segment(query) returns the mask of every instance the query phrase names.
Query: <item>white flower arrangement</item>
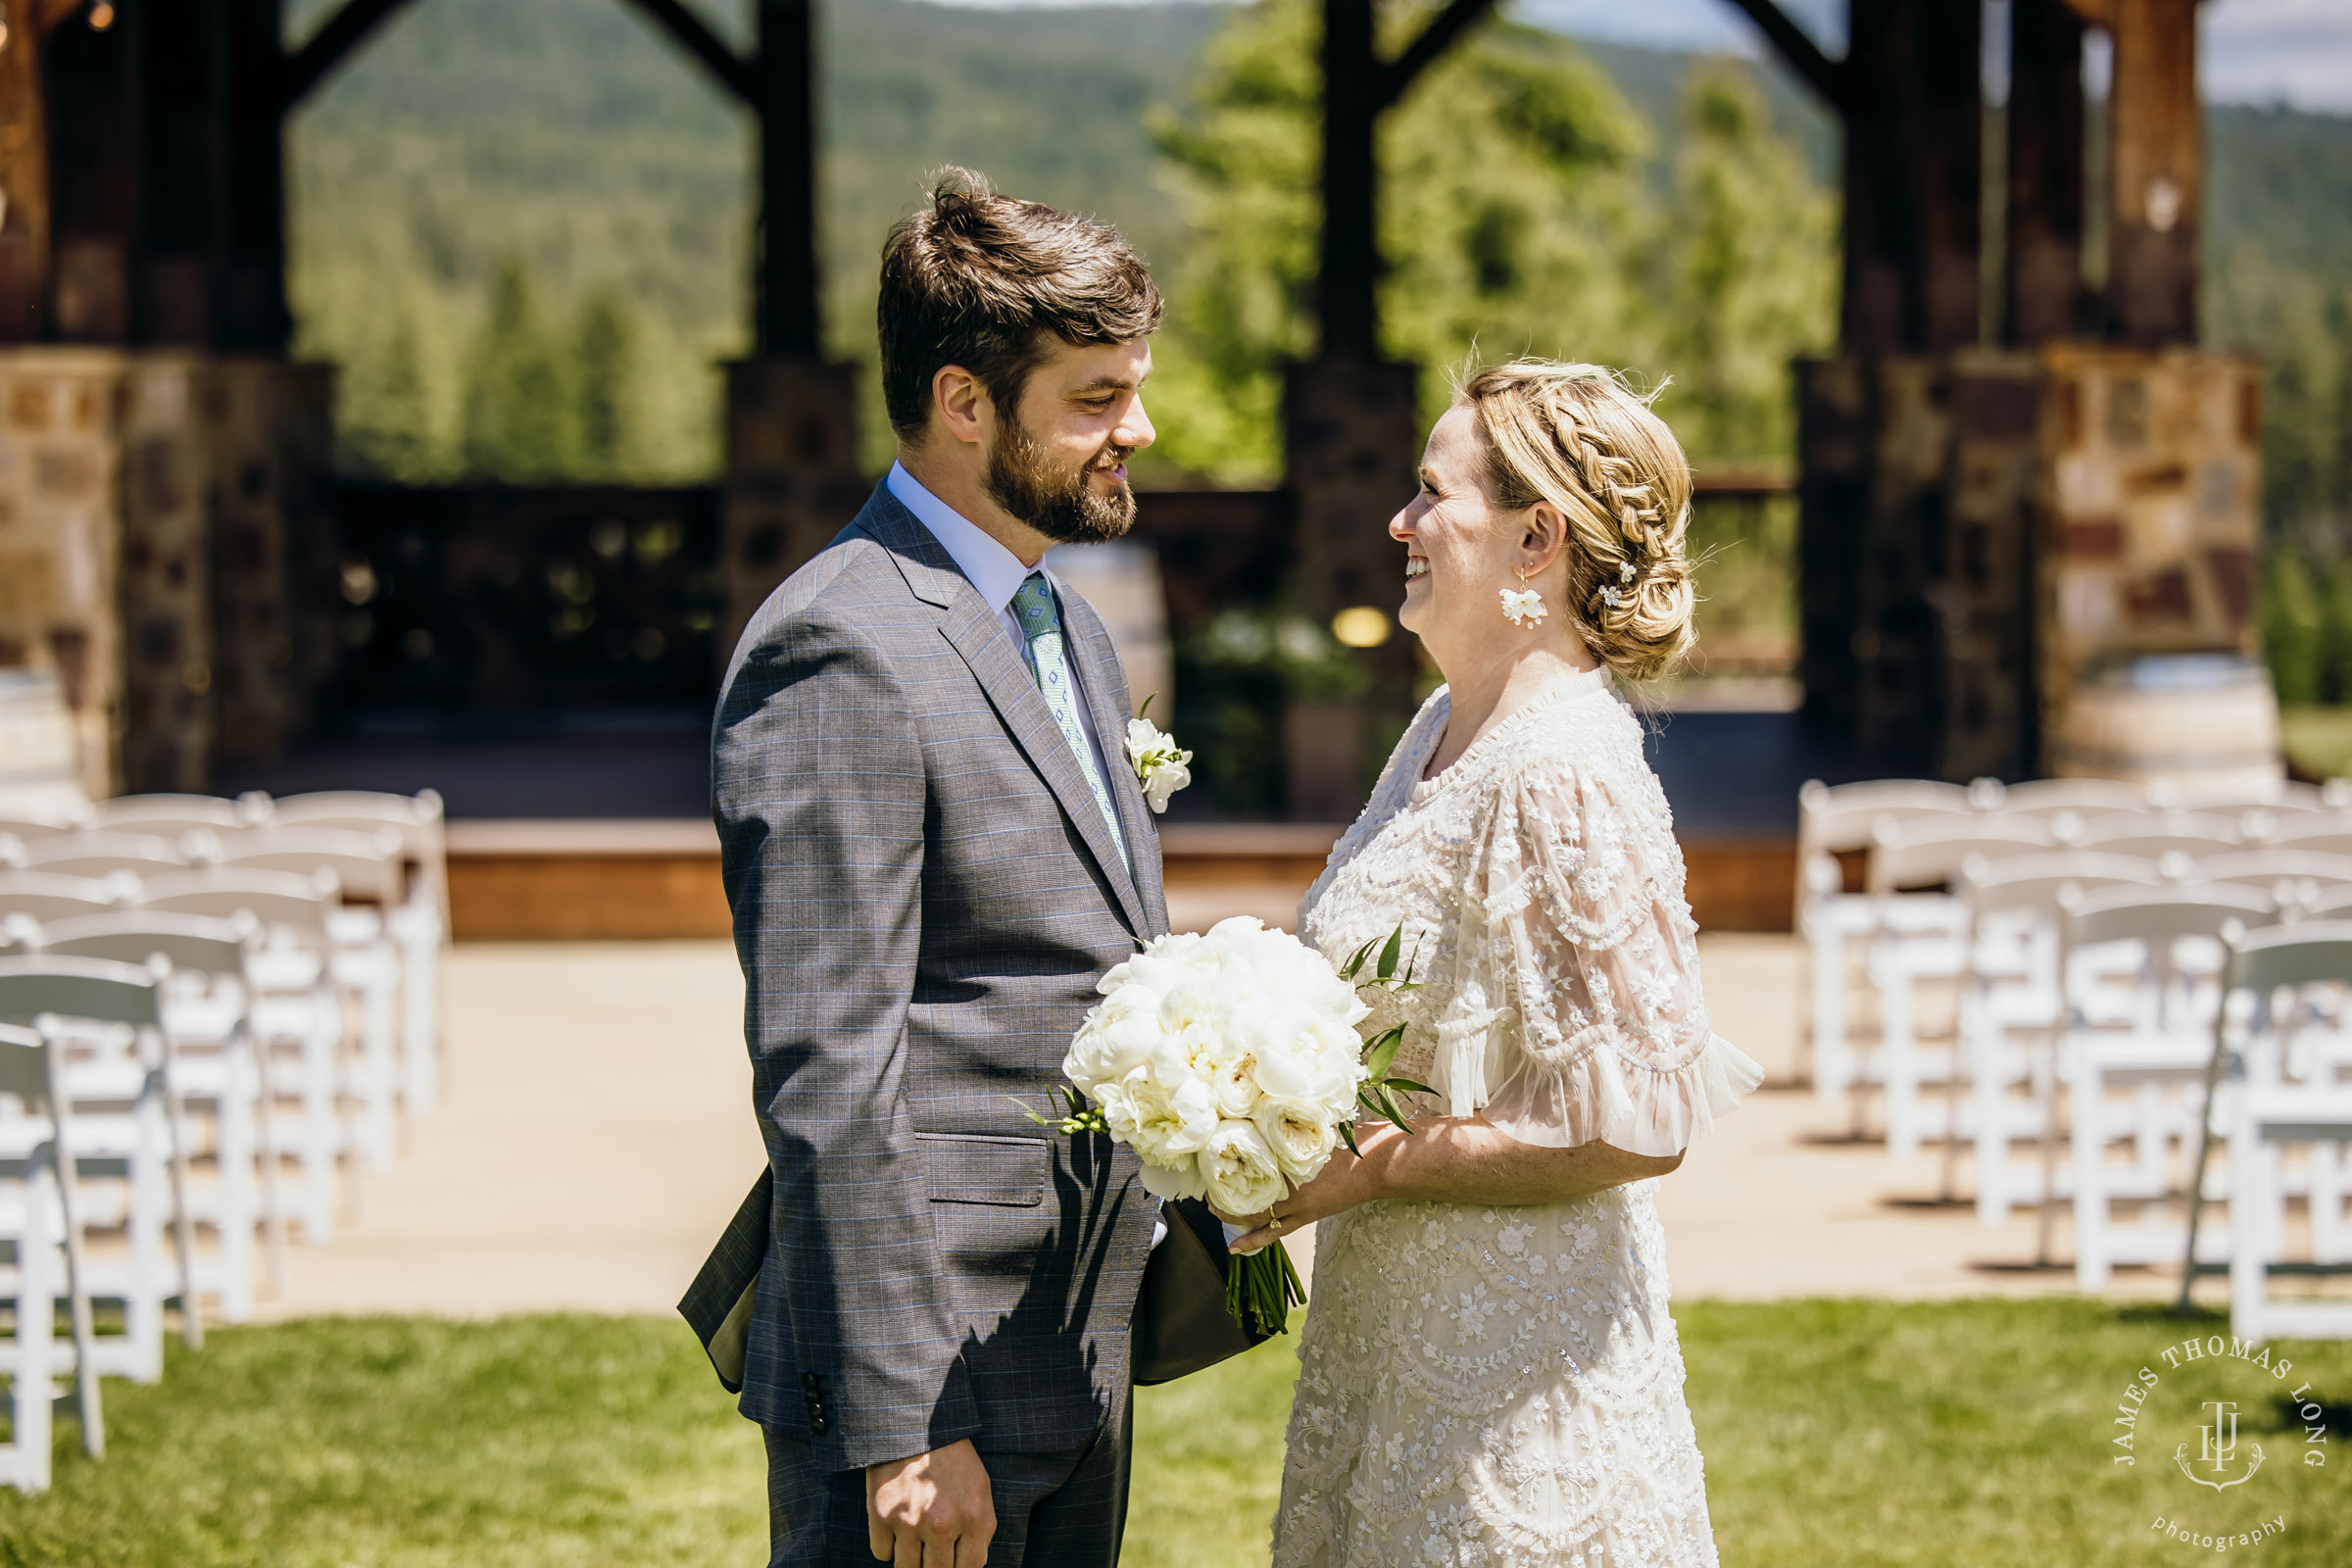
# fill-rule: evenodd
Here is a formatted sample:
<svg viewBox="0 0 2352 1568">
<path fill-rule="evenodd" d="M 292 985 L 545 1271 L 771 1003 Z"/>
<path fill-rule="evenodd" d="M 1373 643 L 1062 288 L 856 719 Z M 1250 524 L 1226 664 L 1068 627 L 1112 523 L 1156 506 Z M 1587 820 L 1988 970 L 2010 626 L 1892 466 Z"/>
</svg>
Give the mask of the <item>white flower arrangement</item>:
<svg viewBox="0 0 2352 1568">
<path fill-rule="evenodd" d="M 1173 737 L 1144 717 L 1152 699 L 1147 698 L 1142 710 L 1128 722 L 1123 746 L 1153 813 L 1164 813 L 1171 795 L 1192 783 L 1189 765 L 1194 753 L 1177 747 Z"/>
<path fill-rule="evenodd" d="M 1063 1115 L 1032 1117 L 1068 1133 L 1099 1131 L 1136 1151 L 1147 1190 L 1161 1198 L 1203 1198 L 1223 1215 L 1258 1215 L 1321 1171 L 1341 1142 L 1354 1149 L 1353 1125 L 1360 1107 L 1403 1125 L 1393 1091 L 1424 1087 L 1388 1073 L 1404 1032 L 1399 1025 L 1366 1045 L 1355 1030 L 1370 1010 L 1357 995 L 1356 975 L 1373 956 L 1371 943 L 1337 970 L 1314 949 L 1250 917 L 1237 915 L 1200 934 L 1164 935 L 1107 973 L 1097 987 L 1104 1000 L 1088 1011 L 1062 1066 L 1075 1091 Z M 1247 1307 L 1265 1332 L 1277 1332 L 1304 1294 L 1282 1247 L 1234 1260 L 1228 1300 L 1238 1319 Z M 1398 974 L 1401 926 L 1382 950 L 1371 985 L 1411 986 L 1410 967 Z"/>
</svg>

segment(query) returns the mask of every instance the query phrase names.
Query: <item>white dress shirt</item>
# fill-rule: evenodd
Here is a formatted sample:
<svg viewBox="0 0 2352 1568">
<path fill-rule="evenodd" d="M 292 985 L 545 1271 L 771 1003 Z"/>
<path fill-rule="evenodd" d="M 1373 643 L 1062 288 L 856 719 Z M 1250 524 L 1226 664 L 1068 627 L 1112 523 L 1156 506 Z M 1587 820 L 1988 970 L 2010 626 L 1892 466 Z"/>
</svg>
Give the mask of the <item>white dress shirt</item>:
<svg viewBox="0 0 2352 1568">
<path fill-rule="evenodd" d="M 888 490 L 932 533 L 986 603 L 996 610 L 1001 623 L 1017 651 L 1029 642 L 1009 608 L 1010 601 L 1034 568 L 1024 565 L 1012 552 L 928 490 L 901 465 L 895 462 L 885 480 Z M 1078 717 L 1103 781 L 1112 780 L 1090 700 L 1077 703 Z M 1087 692 L 1069 656 L 1069 635 L 1065 616 L 1061 658 L 1071 691 Z"/>
</svg>

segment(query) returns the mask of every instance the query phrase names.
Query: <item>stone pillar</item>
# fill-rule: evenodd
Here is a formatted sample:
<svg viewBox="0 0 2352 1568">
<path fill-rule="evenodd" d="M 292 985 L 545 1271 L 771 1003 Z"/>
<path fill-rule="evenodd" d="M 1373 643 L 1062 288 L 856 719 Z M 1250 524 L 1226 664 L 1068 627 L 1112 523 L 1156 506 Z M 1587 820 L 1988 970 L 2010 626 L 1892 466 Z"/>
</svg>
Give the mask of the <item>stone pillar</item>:
<svg viewBox="0 0 2352 1568">
<path fill-rule="evenodd" d="M 214 427 L 222 412 L 223 388 L 219 367 L 198 353 L 146 351 L 125 356 L 119 395 L 122 412 L 119 603 L 123 631 L 123 717 L 119 741 L 123 790 L 202 793 L 209 785 L 215 732 L 212 494 L 216 480 Z"/>
<path fill-rule="evenodd" d="M 55 672 L 63 686 L 79 754 L 82 788 L 96 798 L 119 792 L 117 746 L 122 704 L 122 626 L 117 598 L 122 448 L 119 433 L 124 355 L 107 349 L 20 346 L 0 352 L 0 664 Z"/>
<path fill-rule="evenodd" d="M 248 767 L 267 766 L 280 759 L 288 737 L 306 726 L 317 682 L 298 666 L 297 605 L 307 599 L 304 615 L 332 612 L 333 572 L 298 593 L 294 572 L 306 557 L 296 537 L 318 535 L 331 447 L 320 437 L 331 428 L 331 368 L 255 356 L 222 359 L 213 368 L 207 438 L 212 449 L 213 680 L 217 724 L 216 762 Z"/>
<path fill-rule="evenodd" d="M 715 642 L 723 667 L 749 620 L 776 586 L 849 523 L 866 500 L 872 481 L 858 466 L 855 367 L 803 358 L 765 358 L 733 363 L 727 368 L 726 450 L 721 556 L 726 584 L 726 619 Z"/>
<path fill-rule="evenodd" d="M 1392 620 L 1402 594 L 1402 549 L 1387 533 L 1387 522 L 1413 495 L 1421 446 L 1415 367 L 1382 360 L 1334 356 L 1289 367 L 1284 408 L 1294 548 L 1291 595 L 1294 606 L 1325 627 L 1341 610 L 1365 605 L 1391 617 L 1392 634 L 1382 646 L 1349 654 L 1365 665 L 1366 694 L 1350 702 L 1296 698 L 1284 720 L 1289 814 L 1298 820 L 1348 821 L 1360 806 L 1371 777 L 1410 712 L 1414 644 Z"/>
<path fill-rule="evenodd" d="M 2070 691 L 2101 661 L 2125 655 L 2215 651 L 2258 653 L 2255 608 L 2259 569 L 2259 367 L 2248 358 L 2180 349 L 2152 351 L 2075 344 L 2046 349 L 2036 584 L 2036 657 L 2045 734 L 2062 728 Z"/>
</svg>

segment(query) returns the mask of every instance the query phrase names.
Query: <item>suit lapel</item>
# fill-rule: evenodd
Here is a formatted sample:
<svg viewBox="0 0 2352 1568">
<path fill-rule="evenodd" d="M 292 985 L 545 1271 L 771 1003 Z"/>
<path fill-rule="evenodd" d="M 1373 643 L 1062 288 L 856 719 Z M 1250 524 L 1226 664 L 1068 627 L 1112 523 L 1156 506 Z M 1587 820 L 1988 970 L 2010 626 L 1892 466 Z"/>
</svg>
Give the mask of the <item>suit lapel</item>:
<svg viewBox="0 0 2352 1568">
<path fill-rule="evenodd" d="M 1102 742 L 1110 786 L 1128 844 L 1132 847 L 1150 936 L 1168 930 L 1158 832 L 1124 744 L 1128 715 L 1118 701 L 1126 686 L 1113 642 L 1091 606 L 1055 579 L 1080 681 Z"/>
<path fill-rule="evenodd" d="M 891 551 L 915 597 L 942 610 L 941 631 L 971 670 L 1012 740 L 1055 797 L 1101 870 L 1133 933 L 1146 938 L 1151 923 L 1092 789 L 1026 664 L 994 611 L 984 603 L 929 530 L 881 486 L 857 522 Z"/>
</svg>

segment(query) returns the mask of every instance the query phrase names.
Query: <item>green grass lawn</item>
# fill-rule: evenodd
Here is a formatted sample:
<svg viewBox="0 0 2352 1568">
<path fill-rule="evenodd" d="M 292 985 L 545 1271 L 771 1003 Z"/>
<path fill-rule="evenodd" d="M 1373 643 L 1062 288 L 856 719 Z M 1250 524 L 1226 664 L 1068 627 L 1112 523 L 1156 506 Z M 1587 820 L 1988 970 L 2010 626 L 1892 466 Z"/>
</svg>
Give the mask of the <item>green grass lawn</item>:
<svg viewBox="0 0 2352 1568">
<path fill-rule="evenodd" d="M 539 1316 L 469 1325 L 409 1319 L 328 1320 L 218 1332 L 199 1355 L 176 1354 L 162 1386 L 106 1385 L 110 1457 L 84 1461 L 71 1418 L 60 1418 L 55 1490 L 40 1498 L 0 1493 L 0 1564 L 202 1568 L 226 1564 L 611 1568 L 636 1564 L 755 1564 L 765 1554 L 760 1444 L 716 1386 L 683 1326 L 666 1320 Z M 2265 1444 L 2271 1461 L 2246 1485 L 2224 1494 L 2188 1487 L 2170 1461 L 2176 1432 L 2150 1433 L 2133 1468 L 2110 1463 L 2110 1424 L 2121 1392 L 2141 1366 L 2156 1366 L 2168 1396 L 2263 1392 L 2234 1367 L 2166 1369 L 2158 1352 L 2189 1333 L 2228 1332 L 2217 1316 L 2183 1325 L 2152 1309 L 2061 1301 L 1688 1303 L 1679 1311 L 1723 1561 L 1740 1568 L 1838 1565 L 2135 1565 L 2215 1556 L 2150 1535 L 2151 1518 L 2288 1515 L 2288 1534 L 2250 1549 L 2261 1564 L 2334 1568 L 2352 1559 L 2352 1492 L 2345 1474 L 2352 1343 L 2285 1348 L 2303 1379 L 2333 1403 L 2325 1470 L 2302 1465 L 2303 1426 L 2256 1400 L 2241 1415 L 2241 1442 Z M 1264 1560 L 1294 1357 L 1284 1340 L 1224 1367 L 1140 1396 L 1137 1461 L 1126 1562 L 1136 1568 L 1229 1568 Z"/>
</svg>

